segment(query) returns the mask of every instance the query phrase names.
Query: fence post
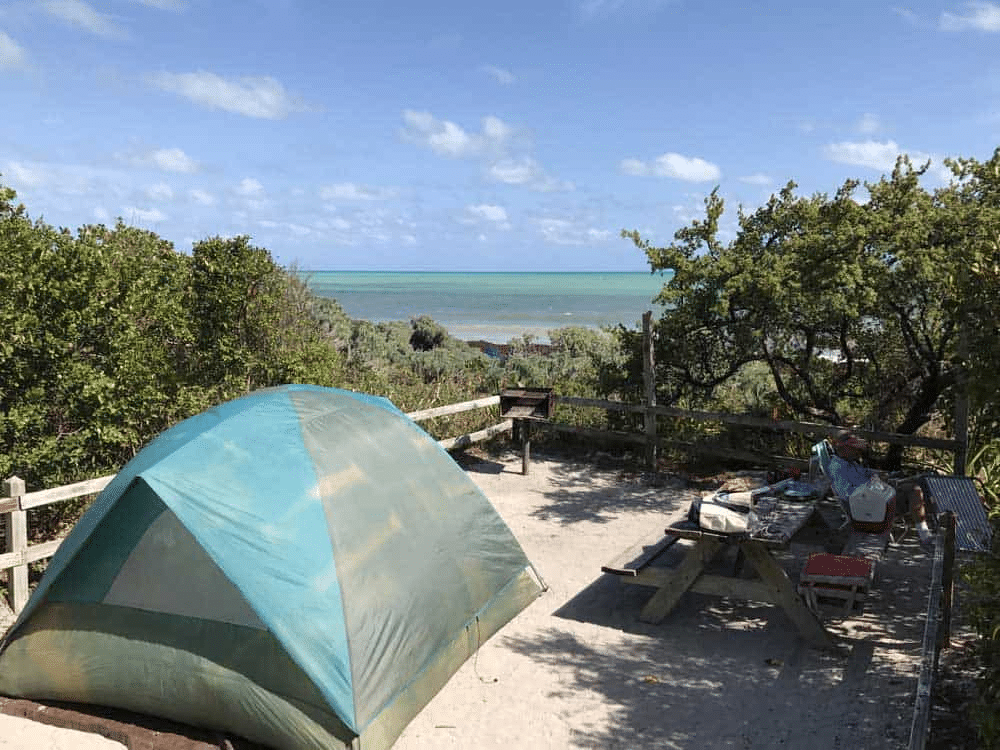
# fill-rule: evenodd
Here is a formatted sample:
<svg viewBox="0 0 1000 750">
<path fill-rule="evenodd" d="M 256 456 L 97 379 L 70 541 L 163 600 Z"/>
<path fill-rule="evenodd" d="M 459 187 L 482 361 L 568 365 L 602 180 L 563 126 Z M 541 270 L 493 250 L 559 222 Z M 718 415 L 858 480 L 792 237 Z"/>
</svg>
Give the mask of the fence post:
<svg viewBox="0 0 1000 750">
<path fill-rule="evenodd" d="M 960 444 L 955 451 L 953 473 L 957 476 L 966 476 L 969 446 L 968 427 L 969 410 L 968 373 L 969 349 L 967 305 L 963 303 L 960 313 L 959 330 L 957 345 L 957 357 L 959 361 L 955 385 L 954 420 L 955 424 L 954 433 L 955 440 Z M 962 287 L 966 284 L 966 268 L 963 264 L 960 271 Z"/>
<path fill-rule="evenodd" d="M 529 474 L 531 442 L 531 419 L 520 419 L 520 433 L 522 453 L 522 475 L 526 476 Z"/>
<path fill-rule="evenodd" d="M 951 511 L 947 511 L 939 516 L 939 523 L 944 531 L 944 554 L 942 578 L 941 619 L 941 626 L 938 636 L 938 648 L 945 648 L 949 645 L 950 641 L 954 585 L 954 571 L 956 548 L 956 515 Z"/>
<path fill-rule="evenodd" d="M 27 531 L 27 510 L 14 510 L 6 515 L 6 552 L 12 552 L 26 554 L 28 546 Z M 28 568 L 27 563 L 10 568 L 7 578 L 11 606 L 15 614 L 20 612 L 28 601 Z M 25 493 L 25 481 L 15 476 L 3 481 L 4 495 L 19 500 Z"/>
<path fill-rule="evenodd" d="M 644 381 L 646 409 L 644 413 L 644 429 L 647 441 L 646 448 L 646 464 L 655 471 L 657 464 L 657 418 L 651 407 L 656 407 L 655 354 L 654 339 L 652 327 L 652 311 L 648 311 L 643 314 L 642 322 L 643 326 L 643 377 Z"/>
</svg>

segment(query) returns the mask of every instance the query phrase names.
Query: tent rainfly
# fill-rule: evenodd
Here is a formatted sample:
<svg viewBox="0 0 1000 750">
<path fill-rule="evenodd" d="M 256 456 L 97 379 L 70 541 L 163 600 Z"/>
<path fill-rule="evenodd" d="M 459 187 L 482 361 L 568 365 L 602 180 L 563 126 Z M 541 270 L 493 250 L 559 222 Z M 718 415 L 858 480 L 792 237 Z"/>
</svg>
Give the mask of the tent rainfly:
<svg viewBox="0 0 1000 750">
<path fill-rule="evenodd" d="M 315 386 L 293 385 L 259 391 L 204 412 L 165 431 L 131 460 L 92 504 L 58 550 L 38 588 L 0 645 L 0 694 L 112 706 L 231 733 L 276 748 L 387 748 L 476 648 L 542 593 L 540 582 L 514 536 L 487 499 L 452 459 L 423 431 L 386 399 Z"/>
</svg>

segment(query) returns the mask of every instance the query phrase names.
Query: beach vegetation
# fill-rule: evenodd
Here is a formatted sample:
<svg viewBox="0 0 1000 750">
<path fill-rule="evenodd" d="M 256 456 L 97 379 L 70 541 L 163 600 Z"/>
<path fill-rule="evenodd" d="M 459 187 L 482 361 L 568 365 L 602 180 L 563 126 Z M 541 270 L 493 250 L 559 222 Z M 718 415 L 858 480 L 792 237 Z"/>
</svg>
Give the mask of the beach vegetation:
<svg viewBox="0 0 1000 750">
<path fill-rule="evenodd" d="M 245 238 L 213 238 L 197 244 L 188 255 L 153 233 L 124 225 L 87 225 L 74 232 L 31 219 L 13 190 L 0 186 L 0 286 L 5 291 L 0 297 L 0 373 L 0 476 L 21 476 L 30 488 L 45 488 L 113 473 L 158 433 L 186 417 L 257 388 L 299 381 L 330 385 L 343 381 L 343 359 L 309 310 L 313 302 L 303 286 Z M 74 521 L 82 503 L 50 505 L 32 512 L 31 532 L 35 538 L 47 538 Z"/>
</svg>

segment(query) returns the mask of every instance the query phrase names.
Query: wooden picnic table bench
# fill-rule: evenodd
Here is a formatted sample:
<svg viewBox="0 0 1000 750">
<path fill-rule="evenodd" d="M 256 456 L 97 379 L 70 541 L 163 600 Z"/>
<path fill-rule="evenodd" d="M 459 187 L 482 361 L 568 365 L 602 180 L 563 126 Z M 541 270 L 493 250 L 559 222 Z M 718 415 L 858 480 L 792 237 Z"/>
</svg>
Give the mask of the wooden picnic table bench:
<svg viewBox="0 0 1000 750">
<path fill-rule="evenodd" d="M 769 502 L 771 507 L 748 532 L 731 534 L 706 530 L 689 520 L 678 521 L 667 526 L 663 535 L 633 545 L 614 561 L 602 567 L 603 572 L 618 575 L 624 583 L 651 587 L 657 589 L 641 611 L 640 620 L 658 624 L 674 609 L 684 594 L 689 591 L 703 594 L 776 604 L 784 610 L 808 643 L 821 648 L 837 648 L 836 643 L 815 614 L 808 608 L 788 575 L 773 553 L 788 548 L 799 532 L 812 521 L 826 524 L 813 501 L 795 502 L 772 498 Z M 728 575 L 710 571 L 708 567 L 723 550 L 734 546 L 738 549 L 737 564 Z M 691 542 L 678 563 L 672 567 L 652 564 L 680 539 Z M 740 575 L 742 559 L 748 561 L 759 577 L 747 578 Z"/>
</svg>

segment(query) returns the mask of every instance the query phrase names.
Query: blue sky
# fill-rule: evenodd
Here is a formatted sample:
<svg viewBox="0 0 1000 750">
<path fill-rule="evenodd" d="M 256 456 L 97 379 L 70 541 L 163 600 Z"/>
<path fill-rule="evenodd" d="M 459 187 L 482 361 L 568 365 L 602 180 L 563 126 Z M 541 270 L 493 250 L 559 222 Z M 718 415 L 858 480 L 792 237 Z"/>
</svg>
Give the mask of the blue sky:
<svg viewBox="0 0 1000 750">
<path fill-rule="evenodd" d="M 184 251 L 204 236 L 248 234 L 280 263 L 307 269 L 464 270 L 646 270 L 645 258 L 618 233 L 635 228 L 660 245 L 701 212 L 704 198 L 717 184 L 729 207 L 722 228 L 732 236 L 737 204 L 752 209 L 792 178 L 804 193 L 833 192 L 847 178 L 877 180 L 901 153 L 932 161 L 927 185 L 944 184 L 944 156 L 989 157 L 1000 142 L 1000 4 L 992 2 L 920 2 L 901 5 L 855 0 L 832 3 L 709 3 L 692 0 L 506 0 L 502 3 L 303 0 L 0 0 L 0 182 L 15 189 L 33 217 L 74 229 L 83 224 L 125 222 L 154 231 Z"/>
</svg>

